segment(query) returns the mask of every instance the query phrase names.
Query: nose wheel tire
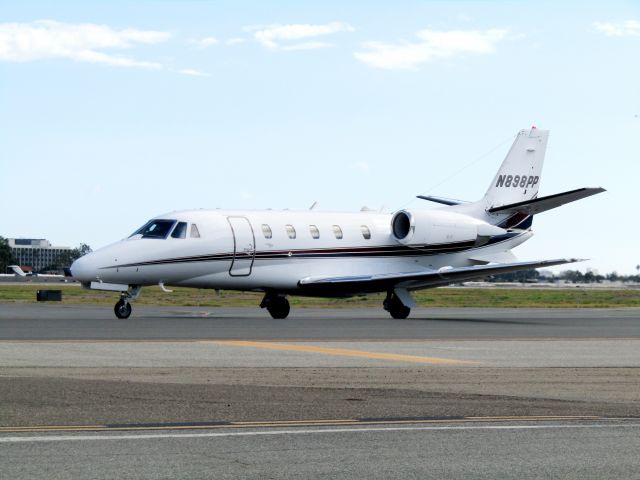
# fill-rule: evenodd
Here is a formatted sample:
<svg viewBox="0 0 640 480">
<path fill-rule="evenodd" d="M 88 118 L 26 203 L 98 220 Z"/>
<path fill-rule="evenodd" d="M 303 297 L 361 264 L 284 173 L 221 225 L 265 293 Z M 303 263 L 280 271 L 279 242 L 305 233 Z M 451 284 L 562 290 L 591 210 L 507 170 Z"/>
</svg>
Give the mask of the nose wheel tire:
<svg viewBox="0 0 640 480">
<path fill-rule="evenodd" d="M 396 295 L 391 295 L 384 301 L 383 306 L 386 311 L 388 311 L 392 318 L 397 319 L 405 319 L 409 316 L 411 309 L 403 304 L 400 300 Z"/>
<path fill-rule="evenodd" d="M 132 307 L 130 303 L 121 299 L 115 304 L 114 311 L 117 318 L 122 319 L 128 319 L 132 312 Z"/>
<path fill-rule="evenodd" d="M 287 317 L 290 312 L 290 305 L 286 297 L 280 296 L 269 297 L 264 303 L 266 303 L 266 308 L 270 314 L 274 319 L 283 319 Z"/>
</svg>

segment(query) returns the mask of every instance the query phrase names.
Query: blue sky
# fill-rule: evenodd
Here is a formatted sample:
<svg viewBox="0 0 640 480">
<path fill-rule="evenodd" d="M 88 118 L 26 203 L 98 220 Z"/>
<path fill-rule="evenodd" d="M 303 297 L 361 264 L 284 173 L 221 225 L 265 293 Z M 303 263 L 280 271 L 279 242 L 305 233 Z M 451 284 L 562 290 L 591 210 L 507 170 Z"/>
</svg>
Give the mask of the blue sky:
<svg viewBox="0 0 640 480">
<path fill-rule="evenodd" d="M 630 274 L 640 262 L 637 240 L 640 230 L 635 214 L 640 166 L 640 4 L 636 2 L 414 2 L 234 2 L 214 1 L 80 2 L 24 2 L 4 2 L 0 15 L 0 157 L 1 168 L 0 236 L 46 237 L 55 244 L 75 246 L 83 241 L 96 248 L 125 236 L 156 214 L 183 208 L 308 208 L 315 200 L 323 210 L 357 211 L 362 205 L 390 210 L 431 207 L 413 196 L 431 194 L 473 200 L 482 196 L 518 130 L 533 125 L 552 130 L 539 194 L 551 194 L 584 186 L 604 186 L 608 192 L 535 217 L 536 236 L 514 252 L 523 260 L 569 256 L 593 259 L 579 267 Z"/>
</svg>

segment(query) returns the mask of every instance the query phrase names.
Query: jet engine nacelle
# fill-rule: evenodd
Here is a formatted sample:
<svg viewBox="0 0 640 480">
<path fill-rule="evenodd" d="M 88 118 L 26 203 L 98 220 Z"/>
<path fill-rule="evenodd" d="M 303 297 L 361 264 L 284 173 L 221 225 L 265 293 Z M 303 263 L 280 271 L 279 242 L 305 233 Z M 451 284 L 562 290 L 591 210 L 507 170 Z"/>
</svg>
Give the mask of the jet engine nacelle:
<svg viewBox="0 0 640 480">
<path fill-rule="evenodd" d="M 414 211 L 402 210 L 394 214 L 391 221 L 391 230 L 394 237 L 403 244 L 412 245 L 433 245 L 460 242 L 473 242 L 477 246 L 487 243 L 492 236 L 505 234 L 506 230 L 466 215 L 438 210 L 418 210 Z"/>
</svg>

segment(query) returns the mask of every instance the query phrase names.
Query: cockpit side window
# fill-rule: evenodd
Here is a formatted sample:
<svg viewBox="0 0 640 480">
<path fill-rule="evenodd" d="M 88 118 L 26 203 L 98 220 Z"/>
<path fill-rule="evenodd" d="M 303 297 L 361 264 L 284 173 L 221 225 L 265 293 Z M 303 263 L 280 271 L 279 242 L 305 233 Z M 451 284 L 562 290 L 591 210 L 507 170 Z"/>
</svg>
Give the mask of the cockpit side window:
<svg viewBox="0 0 640 480">
<path fill-rule="evenodd" d="M 200 234 L 198 228 L 196 224 L 192 224 L 191 226 L 190 237 L 193 238 L 200 238 Z"/>
<path fill-rule="evenodd" d="M 172 239 L 173 238 L 177 238 L 182 239 L 186 238 L 187 224 L 186 222 L 179 222 L 176 226 L 171 234 Z"/>
<path fill-rule="evenodd" d="M 176 222 L 176 220 L 160 219 L 152 220 L 147 223 L 130 236 L 139 235 L 143 238 L 166 239 L 169 233 Z"/>
</svg>

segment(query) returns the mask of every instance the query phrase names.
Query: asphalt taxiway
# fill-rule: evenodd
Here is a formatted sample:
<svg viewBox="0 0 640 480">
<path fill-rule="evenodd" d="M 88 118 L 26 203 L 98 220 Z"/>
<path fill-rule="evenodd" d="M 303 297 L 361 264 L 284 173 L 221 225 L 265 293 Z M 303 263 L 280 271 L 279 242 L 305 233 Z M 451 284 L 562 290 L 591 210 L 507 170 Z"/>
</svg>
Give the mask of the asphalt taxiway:
<svg viewBox="0 0 640 480">
<path fill-rule="evenodd" d="M 334 340 L 461 339 L 567 338 L 572 339 L 595 338 L 640 338 L 640 309 L 483 309 L 455 308 L 413 309 L 410 319 L 393 321 L 383 309 L 293 309 L 288 319 L 272 320 L 266 311 L 258 308 L 220 308 L 135 306 L 133 315 L 128 320 L 117 320 L 110 305 L 97 306 L 56 304 L 2 304 L 0 310 L 0 340 L 99 339 L 109 340 L 198 339 L 281 340 Z"/>
<path fill-rule="evenodd" d="M 90 470 L 95 478 L 205 477 L 216 466 L 216 477 L 313 476 L 426 477 L 518 477 L 561 476 L 565 478 L 630 478 L 640 467 L 637 457 L 640 417 L 640 309 L 416 309 L 408 320 L 394 320 L 378 309 L 297 309 L 287 320 L 275 320 L 259 309 L 232 309 L 138 306 L 129 320 L 115 320 L 109 306 L 32 305 L 0 304 L 0 464 L 14 479 L 61 470 L 60 475 L 82 476 Z M 60 458 L 77 459 L 67 466 Z M 164 459 L 163 471 L 154 465 Z"/>
<path fill-rule="evenodd" d="M 79 478 L 126 478 L 135 479 L 158 478 L 385 478 L 421 479 L 466 478 L 482 479 L 509 478 L 561 478 L 566 479 L 637 478 L 640 423 L 633 420 L 575 421 L 549 420 L 533 424 L 513 422 L 481 423 L 454 423 L 352 426 L 281 426 L 274 428 L 239 428 L 220 430 L 95 433 L 68 433 L 0 436 L 0 460 L 6 478 L 43 478 L 56 479 Z"/>
</svg>

